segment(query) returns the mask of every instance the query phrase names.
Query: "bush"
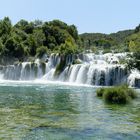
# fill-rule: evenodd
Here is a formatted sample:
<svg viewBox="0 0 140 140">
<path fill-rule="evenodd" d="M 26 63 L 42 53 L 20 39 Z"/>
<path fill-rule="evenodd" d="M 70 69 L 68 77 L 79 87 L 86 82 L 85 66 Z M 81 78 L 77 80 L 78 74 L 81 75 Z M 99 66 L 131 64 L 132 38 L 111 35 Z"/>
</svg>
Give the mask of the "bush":
<svg viewBox="0 0 140 140">
<path fill-rule="evenodd" d="M 47 53 L 48 49 L 46 48 L 48 47 L 42 46 L 38 48 L 37 47 L 36 56 L 40 58 L 44 56 L 43 55 Z"/>
<path fill-rule="evenodd" d="M 72 38 L 68 38 L 65 42 L 65 43 L 60 45 L 58 51 L 60 54 L 66 55 L 70 54 L 74 54 L 78 52 L 78 48 L 73 39 Z"/>
<path fill-rule="evenodd" d="M 103 98 L 105 102 L 109 103 L 120 104 L 124 104 L 128 103 L 131 99 L 133 99 L 137 97 L 136 92 L 132 89 L 128 88 L 128 86 L 126 85 L 120 85 L 122 86 L 118 86 L 109 88 L 102 88 L 97 90 L 97 92 L 96 92 L 98 97 L 102 97 Z"/>
<path fill-rule="evenodd" d="M 98 88 L 96 92 L 98 97 L 102 97 L 105 90 L 105 88 L 100 88 L 99 90 Z"/>
<path fill-rule="evenodd" d="M 129 97 L 124 90 L 115 88 L 111 89 L 106 90 L 104 94 L 103 95 L 104 100 L 109 103 L 125 104 L 129 101 Z"/>
<path fill-rule="evenodd" d="M 128 89 L 128 95 L 133 99 L 137 98 L 137 96 L 136 92 L 132 89 Z"/>
</svg>

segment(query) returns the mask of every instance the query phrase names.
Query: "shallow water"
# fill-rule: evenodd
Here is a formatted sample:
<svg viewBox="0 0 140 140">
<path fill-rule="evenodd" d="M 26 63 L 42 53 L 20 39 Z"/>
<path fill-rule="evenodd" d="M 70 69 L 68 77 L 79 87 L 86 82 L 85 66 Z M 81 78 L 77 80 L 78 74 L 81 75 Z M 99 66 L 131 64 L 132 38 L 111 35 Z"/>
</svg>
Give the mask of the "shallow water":
<svg viewBox="0 0 140 140">
<path fill-rule="evenodd" d="M 0 139 L 5 140 L 70 140 L 122 140 L 136 140 L 140 139 L 140 96 L 129 104 L 124 106 L 116 105 L 108 105 L 104 103 L 101 99 L 97 98 L 95 92 L 97 88 L 95 87 L 67 85 L 67 84 L 48 83 L 30 82 L 13 82 L 9 81 L 3 82 L 1 80 L 0 85 Z"/>
</svg>

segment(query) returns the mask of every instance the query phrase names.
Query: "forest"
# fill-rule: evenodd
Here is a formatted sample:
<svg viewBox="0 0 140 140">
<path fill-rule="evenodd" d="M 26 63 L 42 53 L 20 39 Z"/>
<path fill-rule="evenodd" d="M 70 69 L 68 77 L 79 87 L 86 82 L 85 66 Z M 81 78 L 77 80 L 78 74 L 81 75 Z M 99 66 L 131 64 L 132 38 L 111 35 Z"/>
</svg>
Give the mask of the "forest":
<svg viewBox="0 0 140 140">
<path fill-rule="evenodd" d="M 29 22 L 23 19 L 14 25 L 12 25 L 11 20 L 7 17 L 6 17 L 2 20 L 0 20 L 0 54 L 1 58 L 6 58 L 6 57 L 14 59 L 18 59 L 21 61 L 23 61 L 30 57 L 40 57 L 44 55 L 42 54 L 55 52 L 64 53 L 74 53 L 78 50 L 77 48 L 80 44 L 80 38 L 78 34 L 78 32 L 75 26 L 74 25 L 70 25 L 70 26 L 63 22 L 58 20 L 54 20 L 49 22 L 43 22 L 39 20 L 35 20 L 34 22 Z"/>
<path fill-rule="evenodd" d="M 36 20 L 31 22 L 25 21 L 27 20 L 22 19 L 13 26 L 9 17 L 5 17 L 4 19 L 0 20 L 0 51 L 1 63 L 5 63 L 6 60 L 11 61 L 9 60 L 18 61 L 25 61 L 30 58 L 41 57 L 45 54 L 57 53 L 64 54 L 68 54 L 81 53 L 87 50 L 97 53 L 102 50 L 103 53 L 112 52 L 112 51 L 116 53 L 121 52 L 133 52 L 134 54 L 133 56 L 136 63 L 134 67 L 139 67 L 139 61 L 140 55 L 139 57 L 140 47 L 140 24 L 135 29 L 120 31 L 116 33 L 107 34 L 97 33 L 90 33 L 78 34 L 78 31 L 75 25 L 69 25 L 59 20 L 55 20 L 46 22 L 40 20 Z"/>
<path fill-rule="evenodd" d="M 85 47 L 92 50 L 96 52 L 98 50 L 104 50 L 104 52 L 111 52 L 109 51 L 114 50 L 114 52 L 121 52 L 136 51 L 140 49 L 140 25 L 135 28 L 135 29 L 120 31 L 116 33 L 107 34 L 97 33 L 85 33 L 80 35 L 81 41 L 82 39 L 82 45 L 83 43 Z"/>
</svg>

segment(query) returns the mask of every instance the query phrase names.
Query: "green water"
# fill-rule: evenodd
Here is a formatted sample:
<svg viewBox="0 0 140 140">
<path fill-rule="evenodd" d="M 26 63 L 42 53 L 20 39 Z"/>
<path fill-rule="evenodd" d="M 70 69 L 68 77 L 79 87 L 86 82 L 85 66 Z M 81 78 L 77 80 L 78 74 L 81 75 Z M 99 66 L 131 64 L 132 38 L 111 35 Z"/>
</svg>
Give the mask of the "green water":
<svg viewBox="0 0 140 140">
<path fill-rule="evenodd" d="M 140 96 L 129 104 L 125 106 L 111 105 L 107 105 L 100 99 L 96 97 L 96 87 L 71 86 L 58 84 L 51 84 L 25 83 L 7 82 L 5 83 L 0 83 L 0 140 L 113 140 L 136 140 L 140 139 Z"/>
</svg>

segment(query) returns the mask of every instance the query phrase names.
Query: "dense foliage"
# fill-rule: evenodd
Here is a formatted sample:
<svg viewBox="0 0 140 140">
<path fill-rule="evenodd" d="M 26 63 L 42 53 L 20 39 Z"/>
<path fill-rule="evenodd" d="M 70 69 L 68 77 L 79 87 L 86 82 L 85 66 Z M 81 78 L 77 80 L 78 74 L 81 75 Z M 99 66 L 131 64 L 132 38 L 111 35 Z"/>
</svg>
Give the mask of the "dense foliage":
<svg viewBox="0 0 140 140">
<path fill-rule="evenodd" d="M 127 37 L 126 42 L 127 45 L 130 52 L 132 52 L 132 54 L 130 56 L 131 59 L 128 61 L 128 65 L 130 69 L 133 69 L 138 68 L 136 69 L 140 70 L 140 25 L 136 27 L 134 31 L 134 33 Z"/>
<path fill-rule="evenodd" d="M 122 51 L 120 52 L 128 51 L 127 44 L 125 42 L 126 38 L 132 34 L 133 34 L 134 30 L 127 30 L 123 31 L 120 31 L 116 33 L 109 34 L 93 33 L 85 33 L 80 35 L 82 41 L 82 45 L 87 49 L 90 49 L 95 51 L 98 50 L 104 50 L 106 52 L 113 50 L 117 52 L 118 52 Z"/>
<path fill-rule="evenodd" d="M 23 61 L 29 58 L 36 57 L 41 57 L 45 54 L 55 53 L 59 53 L 65 55 L 69 54 L 78 53 L 84 50 L 91 50 L 96 53 L 103 49 L 104 54 L 106 52 L 133 52 L 132 59 L 128 64 L 130 68 L 138 68 L 140 71 L 140 24 L 134 30 L 130 30 L 120 31 L 116 33 L 109 34 L 93 33 L 87 33 L 79 35 L 77 29 L 74 25 L 68 25 L 62 21 L 56 20 L 51 21 L 47 22 L 43 22 L 39 20 L 36 20 L 32 22 L 27 21 L 22 19 L 14 25 L 12 25 L 11 20 L 7 17 L 3 18 L 5 19 L 0 20 L 0 54 L 1 60 L 0 58 L 0 63 L 5 63 L 3 58 L 8 60 L 8 61 L 16 59 L 17 60 Z"/>
<path fill-rule="evenodd" d="M 6 17 L 2 20 L 0 20 L 0 56 L 3 57 L 11 57 L 23 60 L 26 58 L 30 57 L 34 57 L 36 56 L 41 57 L 43 54 L 48 53 L 53 51 L 69 53 L 73 53 L 79 50 L 80 39 L 76 27 L 73 25 L 67 25 L 67 24 L 63 22 L 58 20 L 54 20 L 49 22 L 44 22 L 37 20 L 33 22 L 29 22 L 25 20 L 21 20 L 13 26 L 11 23 L 11 20 L 7 17 Z"/>
<path fill-rule="evenodd" d="M 97 96 L 100 97 L 104 97 L 102 98 L 106 101 L 105 102 L 109 103 L 120 104 L 125 104 L 127 103 L 132 99 L 136 98 L 137 96 L 136 92 L 132 89 L 128 88 L 128 86 L 126 85 L 120 85 L 122 86 L 118 86 L 109 88 L 101 88 L 97 90 Z"/>
<path fill-rule="evenodd" d="M 99 50 L 103 50 L 105 52 L 112 52 L 110 51 L 119 52 L 133 52 L 135 53 L 140 52 L 140 25 L 133 30 L 128 30 L 120 31 L 116 33 L 107 34 L 97 33 L 85 33 L 80 35 L 82 43 L 82 46 L 86 49 L 90 49 L 95 52 L 97 52 Z"/>
<path fill-rule="evenodd" d="M 140 25 L 139 25 L 133 30 L 128 30 L 120 31 L 116 33 L 109 34 L 93 33 L 89 33 L 81 34 L 80 36 L 82 41 L 82 45 L 85 49 L 89 49 L 96 53 L 98 53 L 100 49 L 101 50 L 105 53 L 108 52 L 130 52 L 130 58 L 127 62 L 129 68 L 131 69 L 138 68 L 136 69 L 140 70 Z"/>
</svg>

